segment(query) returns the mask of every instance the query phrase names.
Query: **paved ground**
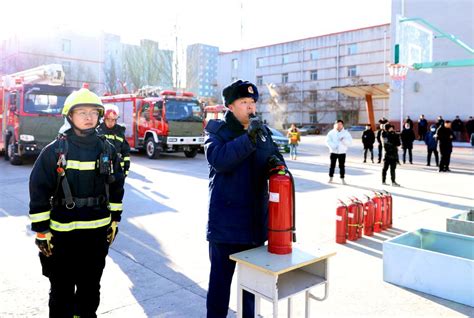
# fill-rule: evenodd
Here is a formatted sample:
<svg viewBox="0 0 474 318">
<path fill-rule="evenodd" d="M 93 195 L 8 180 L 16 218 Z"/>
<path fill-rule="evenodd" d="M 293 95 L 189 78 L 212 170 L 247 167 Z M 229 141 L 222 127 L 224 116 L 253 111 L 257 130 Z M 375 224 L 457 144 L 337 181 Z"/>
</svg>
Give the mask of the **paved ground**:
<svg viewBox="0 0 474 318">
<path fill-rule="evenodd" d="M 397 179 L 402 188 L 381 187 L 380 164 L 362 164 L 360 140 L 356 140 L 348 155 L 347 166 L 347 186 L 327 183 L 328 156 L 323 137 L 310 136 L 303 138 L 298 161 L 287 161 L 296 179 L 297 201 L 297 225 L 298 245 L 307 249 L 325 247 L 338 252 L 329 265 L 331 271 L 329 297 L 325 302 L 312 302 L 313 317 L 474 317 L 473 308 L 387 283 L 382 280 L 382 242 L 401 233 L 423 227 L 445 231 L 446 218 L 473 207 L 474 153 L 473 148 L 461 147 L 455 149 L 451 167 L 453 173 L 438 173 L 435 167 L 425 167 L 425 146 L 415 145 L 415 161 L 413 165 L 403 165 L 397 168 Z M 102 298 L 98 313 L 100 317 L 205 317 L 205 299 L 209 267 L 205 236 L 207 188 L 207 167 L 203 155 L 188 160 L 182 155 L 166 155 L 157 160 L 150 160 L 140 154 L 132 156 L 132 171 L 127 181 L 124 219 L 121 223 L 119 236 L 110 251 L 102 283 Z M 48 280 L 41 275 L 33 234 L 29 231 L 28 208 L 28 178 L 32 163 L 16 168 L 0 160 L 0 231 L 3 240 L 2 257 L 0 264 L 0 317 L 47 317 Z M 371 194 L 372 189 L 386 189 L 394 195 L 394 229 L 344 245 L 334 244 L 336 200 Z M 303 317 L 301 299 L 297 298 L 295 305 L 295 317 Z M 232 296 L 230 307 L 235 311 L 236 299 L 235 292 Z M 269 316 L 269 306 L 263 301 L 264 316 Z M 282 313 L 286 304 L 280 303 Z"/>
</svg>

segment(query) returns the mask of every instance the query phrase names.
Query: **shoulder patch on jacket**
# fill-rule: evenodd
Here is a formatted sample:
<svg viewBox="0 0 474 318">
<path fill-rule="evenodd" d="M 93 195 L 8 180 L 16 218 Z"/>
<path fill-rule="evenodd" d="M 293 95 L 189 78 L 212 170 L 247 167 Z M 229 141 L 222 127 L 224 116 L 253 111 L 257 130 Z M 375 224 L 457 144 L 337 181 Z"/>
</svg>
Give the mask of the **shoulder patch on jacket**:
<svg viewBox="0 0 474 318">
<path fill-rule="evenodd" d="M 219 119 L 215 120 L 210 120 L 207 124 L 205 128 L 206 131 L 212 133 L 217 133 L 217 132 L 220 128 L 224 126 L 225 122 Z"/>
</svg>

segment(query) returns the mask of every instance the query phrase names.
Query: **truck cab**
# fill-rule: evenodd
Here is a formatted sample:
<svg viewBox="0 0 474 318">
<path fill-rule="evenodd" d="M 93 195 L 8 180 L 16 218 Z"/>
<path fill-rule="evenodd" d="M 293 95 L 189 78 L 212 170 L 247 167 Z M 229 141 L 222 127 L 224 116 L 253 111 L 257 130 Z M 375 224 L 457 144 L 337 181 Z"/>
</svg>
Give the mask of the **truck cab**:
<svg viewBox="0 0 474 318">
<path fill-rule="evenodd" d="M 202 125 L 203 117 L 202 106 L 192 93 L 169 91 L 163 91 L 156 94 L 134 94 L 110 96 L 104 96 L 102 99 L 104 103 L 111 103 L 117 105 L 122 115 L 119 120 L 126 126 L 126 138 L 132 148 L 145 151 L 148 157 L 152 159 L 158 158 L 162 152 L 183 152 L 187 158 L 194 158 L 204 141 L 202 134 Z"/>
</svg>

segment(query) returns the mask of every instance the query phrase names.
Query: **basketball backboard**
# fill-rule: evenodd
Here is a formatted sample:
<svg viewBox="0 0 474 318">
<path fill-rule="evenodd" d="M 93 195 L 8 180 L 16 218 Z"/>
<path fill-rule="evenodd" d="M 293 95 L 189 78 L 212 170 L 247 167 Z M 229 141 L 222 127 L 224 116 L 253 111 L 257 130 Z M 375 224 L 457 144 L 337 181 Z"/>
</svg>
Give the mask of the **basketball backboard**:
<svg viewBox="0 0 474 318">
<path fill-rule="evenodd" d="M 427 63 L 432 62 L 433 52 L 433 31 L 416 22 L 411 19 L 398 15 L 396 25 L 396 39 L 395 43 L 398 44 L 399 50 L 399 58 L 398 63 L 412 67 L 416 63 Z M 432 72 L 432 68 L 426 68 L 420 70 L 428 73 Z"/>
</svg>

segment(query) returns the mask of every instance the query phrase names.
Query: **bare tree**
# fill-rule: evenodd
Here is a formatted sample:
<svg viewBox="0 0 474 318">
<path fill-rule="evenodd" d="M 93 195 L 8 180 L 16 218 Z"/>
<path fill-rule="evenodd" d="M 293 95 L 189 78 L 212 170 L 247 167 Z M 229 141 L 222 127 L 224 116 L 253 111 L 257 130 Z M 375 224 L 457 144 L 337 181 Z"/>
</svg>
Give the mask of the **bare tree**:
<svg viewBox="0 0 474 318">
<path fill-rule="evenodd" d="M 168 50 L 160 50 L 157 42 L 146 40 L 142 40 L 140 46 L 127 46 L 124 50 L 124 56 L 126 80 L 132 84 L 132 89 L 138 89 L 146 85 L 168 87 L 172 86 L 173 81 L 172 68 L 172 58 L 173 52 Z"/>
<path fill-rule="evenodd" d="M 117 92 L 118 90 L 118 80 L 115 60 L 114 59 L 110 54 L 105 62 L 105 84 L 104 82 L 107 91 L 113 94 Z"/>
</svg>

